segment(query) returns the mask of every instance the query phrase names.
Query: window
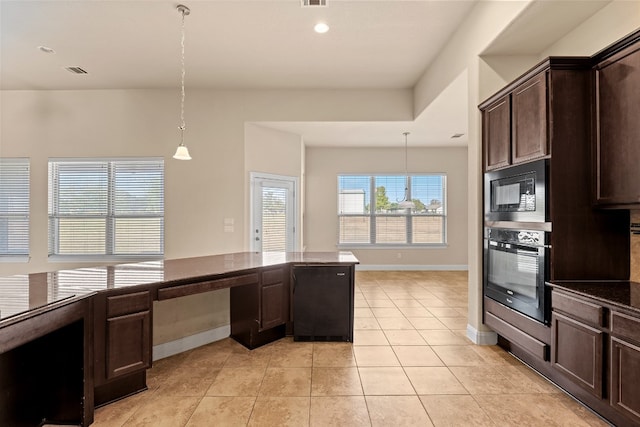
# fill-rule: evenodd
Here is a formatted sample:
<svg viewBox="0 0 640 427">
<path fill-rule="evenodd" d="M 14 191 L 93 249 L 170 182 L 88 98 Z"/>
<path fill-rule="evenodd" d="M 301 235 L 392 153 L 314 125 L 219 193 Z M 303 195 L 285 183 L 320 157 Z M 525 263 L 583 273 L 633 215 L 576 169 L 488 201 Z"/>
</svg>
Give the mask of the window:
<svg viewBox="0 0 640 427">
<path fill-rule="evenodd" d="M 0 158 L 0 257 L 5 258 L 18 259 L 14 257 L 23 257 L 27 260 L 29 253 L 29 224 L 30 202 L 30 180 L 29 159 L 23 158 Z"/>
<path fill-rule="evenodd" d="M 129 159 L 107 160 L 98 159 L 66 160 L 49 160 L 49 255 L 90 257 L 104 259 L 113 258 L 142 257 L 157 258 L 164 254 L 164 163 L 162 159 Z"/>
<path fill-rule="evenodd" d="M 431 175 L 415 175 L 407 177 L 396 175 L 367 176 L 357 175 L 338 175 L 338 193 L 339 245 L 350 246 L 441 245 L 446 243 L 446 176 L 441 173 Z M 404 199 L 405 185 L 408 190 L 409 197 L 415 204 L 415 209 L 400 209 L 397 204 Z"/>
</svg>

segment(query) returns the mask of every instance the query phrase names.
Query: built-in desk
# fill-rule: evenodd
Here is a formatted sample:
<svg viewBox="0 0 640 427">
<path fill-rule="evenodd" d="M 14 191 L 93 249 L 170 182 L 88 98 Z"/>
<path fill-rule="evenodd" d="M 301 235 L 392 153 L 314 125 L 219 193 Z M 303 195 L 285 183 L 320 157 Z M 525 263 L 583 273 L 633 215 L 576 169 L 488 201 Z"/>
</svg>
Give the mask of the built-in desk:
<svg viewBox="0 0 640 427">
<path fill-rule="evenodd" d="M 0 388 L 0 425 L 23 426 L 38 426 L 42 421 L 80 424 L 85 427 L 93 422 L 93 408 L 146 389 L 146 371 L 152 364 L 152 335 L 153 301 L 174 298 L 226 288 L 230 289 L 231 336 L 248 348 L 254 348 L 284 336 L 292 331 L 291 266 L 307 264 L 348 267 L 352 306 L 356 258 L 349 252 L 265 253 L 239 253 L 56 271 L 47 273 L 0 277 Z"/>
</svg>

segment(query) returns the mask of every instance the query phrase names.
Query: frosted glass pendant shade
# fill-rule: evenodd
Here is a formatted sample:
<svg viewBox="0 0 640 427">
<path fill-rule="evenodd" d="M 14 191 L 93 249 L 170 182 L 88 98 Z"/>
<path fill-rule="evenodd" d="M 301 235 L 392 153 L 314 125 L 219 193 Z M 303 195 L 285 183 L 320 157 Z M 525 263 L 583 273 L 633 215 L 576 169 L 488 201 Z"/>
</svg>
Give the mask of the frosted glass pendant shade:
<svg viewBox="0 0 640 427">
<path fill-rule="evenodd" d="M 415 207 L 415 203 L 409 200 L 403 200 L 405 201 L 401 201 L 398 205 L 399 208 L 404 209 L 414 209 Z"/>
<path fill-rule="evenodd" d="M 173 156 L 174 159 L 183 160 L 190 160 L 192 159 L 190 155 L 189 154 L 187 147 L 184 145 L 179 145 L 174 155 Z"/>
</svg>

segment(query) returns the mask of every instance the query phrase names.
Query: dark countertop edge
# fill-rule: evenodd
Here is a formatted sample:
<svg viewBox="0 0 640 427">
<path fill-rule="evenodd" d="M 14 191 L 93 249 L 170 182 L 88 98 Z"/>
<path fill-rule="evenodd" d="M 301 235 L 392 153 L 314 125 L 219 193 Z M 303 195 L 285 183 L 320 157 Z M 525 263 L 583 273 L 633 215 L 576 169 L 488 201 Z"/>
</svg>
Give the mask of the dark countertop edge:
<svg viewBox="0 0 640 427">
<path fill-rule="evenodd" d="M 39 306 L 4 318 L 0 319 L 0 329 L 7 327 L 14 324 L 48 312 L 95 296 L 98 292 L 94 291 L 83 294 L 69 296 L 61 300 Z"/>
<path fill-rule="evenodd" d="M 330 265 L 334 264 L 345 265 L 357 265 L 361 263 L 359 261 L 351 251 L 325 251 L 323 252 L 316 251 L 312 252 L 284 252 L 287 254 L 299 254 L 303 258 L 291 260 L 287 259 L 264 263 L 260 265 L 255 265 L 243 267 L 226 269 L 218 272 L 207 272 L 186 277 L 170 279 L 154 282 L 144 283 L 133 285 L 130 287 L 143 286 L 155 286 L 161 288 L 198 282 L 218 279 L 230 274 L 249 273 L 259 269 L 289 265 Z M 216 258 L 235 255 L 242 256 L 249 254 L 262 254 L 259 252 L 238 252 L 226 254 L 207 255 L 201 256 L 170 259 L 164 260 L 164 262 L 187 261 L 203 260 L 209 258 Z M 324 260 L 318 258 L 319 254 L 328 254 L 340 256 L 341 253 L 347 256 L 351 256 L 353 260 L 342 260 L 338 259 Z M 124 288 L 114 288 L 117 289 L 126 289 Z"/>
<path fill-rule="evenodd" d="M 231 268 L 213 272 L 202 272 L 189 276 L 140 283 L 114 288 L 95 290 L 70 296 L 60 300 L 32 308 L 0 319 L 0 329 L 13 324 L 74 302 L 100 294 L 105 294 L 127 290 L 132 291 L 145 289 L 156 290 L 182 285 L 223 278 L 227 275 L 232 275 L 240 273 L 249 273 L 260 269 L 288 265 L 357 265 L 359 261 L 351 251 L 313 251 L 311 252 L 283 252 L 286 258 L 264 263 L 260 265 L 241 266 L 236 269 Z M 230 256 L 264 255 L 269 252 L 248 252 L 241 252 L 170 259 L 162 260 L 164 270 L 167 262 L 178 261 L 192 262 L 205 261 L 209 259 L 218 259 Z M 29 273 L 25 275 L 45 275 L 62 271 L 82 270 L 86 267 L 81 267 L 73 269 L 52 270 L 47 272 Z M 123 263 L 110 266 L 134 266 L 139 263 Z M 336 258 L 321 259 L 323 255 Z M 297 259 L 286 259 L 290 256 Z M 341 255 L 346 258 L 341 260 Z"/>
<path fill-rule="evenodd" d="M 603 297 L 583 289 L 577 289 L 576 286 L 582 286 L 589 285 L 594 286 L 600 284 L 602 289 L 612 286 L 616 287 L 629 286 L 630 284 L 634 284 L 640 287 L 640 283 L 631 281 L 619 280 L 560 280 L 562 281 L 545 282 L 545 284 L 553 288 L 557 288 L 567 292 L 573 293 L 577 295 L 595 300 L 607 306 L 615 307 L 640 313 L 640 307 L 636 307 Z"/>
</svg>

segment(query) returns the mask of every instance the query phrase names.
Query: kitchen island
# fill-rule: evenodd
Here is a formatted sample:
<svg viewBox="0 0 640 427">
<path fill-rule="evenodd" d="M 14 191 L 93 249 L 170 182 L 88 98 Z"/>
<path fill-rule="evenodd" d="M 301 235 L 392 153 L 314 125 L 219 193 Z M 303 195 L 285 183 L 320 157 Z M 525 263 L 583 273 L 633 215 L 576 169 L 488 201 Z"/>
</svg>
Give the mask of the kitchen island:
<svg viewBox="0 0 640 427">
<path fill-rule="evenodd" d="M 356 258 L 349 252 L 260 253 L 244 252 L 238 253 L 67 270 L 0 278 L 0 371 L 0 389 L 5 390 L 0 398 L 0 425 L 33 426 L 43 422 L 74 423 L 86 426 L 92 423 L 94 406 L 99 406 L 146 389 L 146 371 L 152 364 L 152 331 L 153 301 L 230 288 L 231 336 L 250 349 L 283 337 L 292 331 L 291 267 L 302 265 L 347 267 L 351 311 L 349 325 L 353 330 L 353 295 Z M 32 392 L 44 381 L 46 385 L 41 393 Z M 39 408 L 34 414 L 24 408 Z"/>
</svg>

